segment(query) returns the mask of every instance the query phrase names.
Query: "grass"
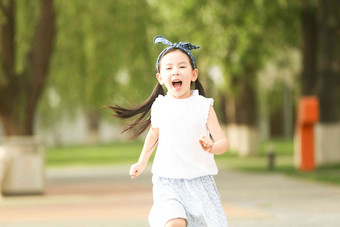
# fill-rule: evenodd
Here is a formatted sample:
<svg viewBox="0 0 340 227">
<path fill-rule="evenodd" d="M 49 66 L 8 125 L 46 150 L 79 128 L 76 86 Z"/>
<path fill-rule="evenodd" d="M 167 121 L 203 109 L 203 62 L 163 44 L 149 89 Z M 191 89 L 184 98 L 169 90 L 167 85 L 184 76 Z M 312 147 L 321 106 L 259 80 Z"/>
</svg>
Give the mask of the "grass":
<svg viewBox="0 0 340 227">
<path fill-rule="evenodd" d="M 318 168 L 314 171 L 308 172 L 301 172 L 294 167 L 293 160 L 293 142 L 285 140 L 274 140 L 269 143 L 265 142 L 260 145 L 258 154 L 246 157 L 241 157 L 233 152 L 228 152 L 222 155 L 214 156 L 219 167 L 223 167 L 241 171 L 254 172 L 260 172 L 269 174 L 276 173 L 282 173 L 292 177 L 340 185 L 340 164 L 324 166 Z M 107 144 L 95 146 L 72 146 L 56 148 L 48 148 L 46 152 L 46 158 L 47 166 L 52 167 L 56 167 L 82 165 L 106 165 L 131 164 L 137 161 L 143 146 L 143 142 L 137 141 L 132 141 L 134 142 Z M 269 170 L 268 165 L 268 154 L 267 150 L 272 146 L 275 151 L 275 167 L 273 170 Z M 150 160 L 154 160 L 152 156 Z"/>
<path fill-rule="evenodd" d="M 236 169 L 246 171 L 267 172 L 271 172 L 268 167 L 268 150 L 271 146 L 275 153 L 275 167 L 273 171 L 282 171 L 286 169 L 294 169 L 293 162 L 293 142 L 291 141 L 280 140 L 276 140 L 271 142 L 265 142 L 261 143 L 257 154 L 245 157 L 239 157 L 236 153 L 232 151 L 225 155 L 215 156 L 216 161 L 221 165 L 219 166 L 224 166 L 228 168 Z"/>
<path fill-rule="evenodd" d="M 239 157 L 238 155 L 230 153 L 228 155 L 216 156 L 216 161 L 221 168 L 221 166 L 241 171 L 254 172 L 259 172 L 271 174 L 272 173 L 282 173 L 292 177 L 309 180 L 340 185 L 340 163 L 332 165 L 327 165 L 319 167 L 313 171 L 299 171 L 294 165 L 294 148 L 293 141 L 281 140 L 274 140 L 274 141 L 262 143 L 259 148 L 259 152 L 255 155 L 247 157 Z M 270 170 L 268 164 L 268 151 L 269 144 L 274 147 L 275 153 L 275 165 L 274 169 Z"/>
<path fill-rule="evenodd" d="M 285 171 L 285 173 L 291 176 L 298 177 L 311 180 L 340 185 L 340 164 L 336 164 L 334 165 L 328 165 L 317 168 L 317 170 L 310 172 L 301 172 L 294 170 L 296 171 Z"/>
<path fill-rule="evenodd" d="M 48 148 L 46 152 L 46 158 L 47 166 L 68 166 L 83 165 L 107 165 L 126 164 L 130 164 L 138 160 L 139 154 L 142 148 L 143 144 L 137 141 L 137 142 L 116 143 L 112 144 L 105 144 L 94 146 L 72 146 L 62 147 Z"/>
</svg>

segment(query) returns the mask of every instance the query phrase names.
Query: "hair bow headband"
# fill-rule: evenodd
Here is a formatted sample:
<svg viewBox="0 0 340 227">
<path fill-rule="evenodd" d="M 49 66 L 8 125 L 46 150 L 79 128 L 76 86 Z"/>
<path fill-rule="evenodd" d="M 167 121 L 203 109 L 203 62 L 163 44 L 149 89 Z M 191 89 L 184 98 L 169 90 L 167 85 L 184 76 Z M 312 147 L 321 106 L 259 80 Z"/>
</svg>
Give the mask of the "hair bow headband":
<svg viewBox="0 0 340 227">
<path fill-rule="evenodd" d="M 201 47 L 192 44 L 190 43 L 182 43 L 184 42 L 174 43 L 174 44 L 162 36 L 156 36 L 153 41 L 155 43 L 153 44 L 162 43 L 169 46 L 162 51 L 158 57 L 156 65 L 157 70 L 159 73 L 159 64 L 160 60 L 165 52 L 172 48 L 178 48 L 182 50 L 187 53 L 191 60 L 193 64 L 194 69 L 198 68 L 197 67 L 196 64 L 195 59 L 191 53 L 190 50 L 194 49 L 198 49 Z"/>
</svg>

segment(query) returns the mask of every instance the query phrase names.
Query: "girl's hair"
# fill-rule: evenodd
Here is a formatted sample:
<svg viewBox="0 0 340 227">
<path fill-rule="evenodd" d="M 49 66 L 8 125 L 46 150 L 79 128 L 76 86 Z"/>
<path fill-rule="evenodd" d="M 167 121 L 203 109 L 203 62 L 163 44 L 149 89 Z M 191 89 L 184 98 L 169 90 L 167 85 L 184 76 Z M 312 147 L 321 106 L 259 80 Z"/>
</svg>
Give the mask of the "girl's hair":
<svg viewBox="0 0 340 227">
<path fill-rule="evenodd" d="M 121 133 L 128 132 L 132 130 L 135 132 L 129 139 L 133 139 L 137 137 L 143 133 L 151 124 L 151 120 L 150 111 L 153 103 L 159 95 L 164 95 L 165 93 L 163 87 L 158 82 L 152 93 L 145 102 L 129 109 L 128 108 L 124 108 L 118 105 L 110 106 L 106 106 L 114 111 L 113 116 L 122 119 L 126 119 L 131 118 L 137 116 L 137 118 L 131 123 L 124 127 Z M 205 97 L 205 92 L 203 87 L 198 78 L 195 82 L 191 82 L 194 84 L 194 89 L 197 89 L 199 92 L 199 94 Z M 162 57 L 164 57 L 166 54 L 176 50 L 179 50 L 188 55 L 188 54 L 178 48 L 174 47 L 165 52 Z M 194 68 L 191 59 L 190 63 L 193 69 Z"/>
</svg>

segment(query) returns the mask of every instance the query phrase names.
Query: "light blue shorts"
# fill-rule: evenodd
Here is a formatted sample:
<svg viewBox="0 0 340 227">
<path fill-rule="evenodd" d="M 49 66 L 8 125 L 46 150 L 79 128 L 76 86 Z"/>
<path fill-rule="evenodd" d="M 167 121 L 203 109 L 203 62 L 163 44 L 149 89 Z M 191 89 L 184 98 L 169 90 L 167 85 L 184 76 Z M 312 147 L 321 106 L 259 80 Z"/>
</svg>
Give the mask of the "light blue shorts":
<svg viewBox="0 0 340 227">
<path fill-rule="evenodd" d="M 222 207 L 221 202 L 213 176 L 205 176 L 192 179 L 176 179 L 159 177 L 154 175 L 152 179 L 153 185 L 153 192 L 154 204 L 150 212 L 149 221 L 151 227 L 163 227 L 170 220 L 176 218 L 182 218 L 186 219 L 189 227 L 226 227 L 228 226 L 225 214 Z"/>
</svg>

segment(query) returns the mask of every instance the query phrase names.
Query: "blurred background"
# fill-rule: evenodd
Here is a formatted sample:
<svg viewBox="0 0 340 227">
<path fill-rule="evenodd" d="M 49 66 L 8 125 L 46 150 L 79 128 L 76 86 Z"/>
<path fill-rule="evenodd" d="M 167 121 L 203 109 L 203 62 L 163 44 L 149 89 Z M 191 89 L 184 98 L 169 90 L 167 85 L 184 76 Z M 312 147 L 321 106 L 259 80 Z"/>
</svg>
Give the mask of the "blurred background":
<svg viewBox="0 0 340 227">
<path fill-rule="evenodd" d="M 111 117 L 112 112 L 103 106 L 116 104 L 126 107 L 132 107 L 146 100 L 157 82 L 155 65 L 158 54 L 166 47 L 152 42 L 155 35 L 162 35 L 172 42 L 190 42 L 202 48 L 192 51 L 198 64 L 199 76 L 208 96 L 214 98 L 214 106 L 220 122 L 230 142 L 230 152 L 215 157 L 220 170 L 216 180 L 228 219 L 235 226 L 339 226 L 340 138 L 340 0 L 190 0 L 180 1 L 134 0 L 0 0 L 0 226 L 72 226 L 147 226 L 147 216 L 152 204 L 152 189 L 150 168 L 136 180 L 130 181 L 128 174 L 129 166 L 138 160 L 145 134 L 130 142 L 127 135 L 119 133 L 126 123 Z"/>
<path fill-rule="evenodd" d="M 207 0 L 167 1 L 145 0 L 132 1 L 120 0 L 32 0 L 0 0 L 0 62 L 0 140 L 3 146 L 0 167 L 10 169 L 7 174 L 17 171 L 20 176 L 26 164 L 28 169 L 38 168 L 37 173 L 45 168 L 81 165 L 102 165 L 131 164 L 137 160 L 143 144 L 144 135 L 132 142 L 119 132 L 125 124 L 110 117 L 111 112 L 102 106 L 117 104 L 128 107 L 141 103 L 148 97 L 157 82 L 155 64 L 158 55 L 166 46 L 152 44 L 153 36 L 162 35 L 173 42 L 189 42 L 202 47 L 192 52 L 198 63 L 199 75 L 208 96 L 215 99 L 214 107 L 231 144 L 229 153 L 216 158 L 220 166 L 255 171 L 279 171 L 298 176 L 324 180 L 339 184 L 340 162 L 340 22 L 339 14 L 340 2 L 336 0 L 319 1 L 315 0 L 274 0 Z M 299 146 L 298 130 L 305 123 L 298 116 L 300 99 L 306 97 L 317 99 L 316 118 L 306 124 L 314 128 L 313 155 L 316 171 L 305 173 L 299 173 L 299 158 L 294 158 L 294 135 L 295 146 Z M 16 192 L 17 185 L 7 183 L 7 193 Z M 12 148 L 17 151 L 16 156 L 9 152 Z M 300 156 L 297 150 L 295 156 Z"/>
</svg>

